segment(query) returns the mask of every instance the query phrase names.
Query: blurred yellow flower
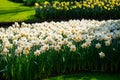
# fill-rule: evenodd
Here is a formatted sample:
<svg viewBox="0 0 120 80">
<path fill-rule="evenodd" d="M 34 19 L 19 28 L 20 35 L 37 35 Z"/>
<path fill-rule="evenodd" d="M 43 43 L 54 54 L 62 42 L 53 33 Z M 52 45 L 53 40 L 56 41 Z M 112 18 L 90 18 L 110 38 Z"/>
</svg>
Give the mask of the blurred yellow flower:
<svg viewBox="0 0 120 80">
<path fill-rule="evenodd" d="M 39 6 L 39 4 L 37 3 L 35 3 L 35 7 L 38 8 Z"/>
<path fill-rule="evenodd" d="M 49 5 L 50 4 L 47 0 L 46 2 L 45 0 L 44 5 Z"/>
</svg>

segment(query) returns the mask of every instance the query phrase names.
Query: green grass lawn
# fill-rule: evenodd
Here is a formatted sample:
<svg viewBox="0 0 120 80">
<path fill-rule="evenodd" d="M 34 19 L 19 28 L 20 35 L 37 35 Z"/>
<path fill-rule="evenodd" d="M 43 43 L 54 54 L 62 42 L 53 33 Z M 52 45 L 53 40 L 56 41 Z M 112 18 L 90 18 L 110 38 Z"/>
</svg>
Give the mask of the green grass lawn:
<svg viewBox="0 0 120 80">
<path fill-rule="evenodd" d="M 46 80 L 120 80 L 120 73 L 102 73 L 98 72 L 100 73 L 96 72 L 92 73 L 88 72 L 89 73 L 83 73 L 75 74 L 65 75 L 54 77 L 49 78 L 47 79 L 43 79 Z"/>
<path fill-rule="evenodd" d="M 32 20 L 36 20 L 36 17 L 34 15 L 35 13 L 34 8 L 32 5 L 31 7 L 25 6 L 21 3 L 18 3 L 12 2 L 8 0 L 0 0 L 0 22 L 10 22 L 21 21 L 25 21 L 30 20 L 28 21 Z"/>
</svg>

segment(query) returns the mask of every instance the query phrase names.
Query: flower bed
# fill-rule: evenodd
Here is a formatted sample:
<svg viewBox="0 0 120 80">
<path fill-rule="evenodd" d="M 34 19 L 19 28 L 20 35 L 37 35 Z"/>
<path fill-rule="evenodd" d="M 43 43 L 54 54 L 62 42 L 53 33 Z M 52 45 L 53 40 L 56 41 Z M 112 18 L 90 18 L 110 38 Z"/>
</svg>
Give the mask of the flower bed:
<svg viewBox="0 0 120 80">
<path fill-rule="evenodd" d="M 9 28 L 0 28 L 0 72 L 5 79 L 10 80 L 27 80 L 40 79 L 44 77 L 46 77 L 50 75 L 67 73 L 76 71 L 89 70 L 111 71 L 118 71 L 120 66 L 120 57 L 119 59 L 120 53 L 120 20 L 97 21 L 93 20 L 86 20 L 82 19 L 84 20 L 73 20 L 57 22 L 52 22 L 54 21 L 48 22 L 29 24 L 27 24 L 23 22 L 21 25 L 17 23 L 13 24 L 14 25 L 7 27 Z"/>
<path fill-rule="evenodd" d="M 35 4 L 35 8 L 36 16 L 42 19 L 83 19 L 81 18 L 90 19 L 95 19 L 99 20 L 108 19 L 119 19 L 120 17 L 119 18 L 120 14 L 120 1 L 118 0 L 114 1 L 108 0 L 98 0 L 100 1 L 96 0 L 95 1 L 91 0 L 84 0 L 86 1 L 82 1 L 76 2 L 78 1 L 69 2 L 71 1 L 67 2 L 62 2 L 56 1 L 51 3 L 46 1 L 43 3 L 38 4 L 38 3 Z"/>
</svg>

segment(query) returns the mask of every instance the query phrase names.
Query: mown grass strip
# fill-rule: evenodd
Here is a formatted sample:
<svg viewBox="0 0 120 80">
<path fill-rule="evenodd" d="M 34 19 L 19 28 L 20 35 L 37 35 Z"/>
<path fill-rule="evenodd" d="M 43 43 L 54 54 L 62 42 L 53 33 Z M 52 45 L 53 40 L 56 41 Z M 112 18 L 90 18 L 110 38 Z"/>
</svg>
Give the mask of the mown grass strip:
<svg viewBox="0 0 120 80">
<path fill-rule="evenodd" d="M 21 3 L 15 3 L 8 0 L 1 0 L 0 3 L 0 22 L 12 22 L 19 21 L 17 22 L 21 21 L 34 20 L 37 18 L 33 15 L 35 14 L 34 9 L 34 7 L 33 6 L 29 7 L 25 6 Z"/>
</svg>

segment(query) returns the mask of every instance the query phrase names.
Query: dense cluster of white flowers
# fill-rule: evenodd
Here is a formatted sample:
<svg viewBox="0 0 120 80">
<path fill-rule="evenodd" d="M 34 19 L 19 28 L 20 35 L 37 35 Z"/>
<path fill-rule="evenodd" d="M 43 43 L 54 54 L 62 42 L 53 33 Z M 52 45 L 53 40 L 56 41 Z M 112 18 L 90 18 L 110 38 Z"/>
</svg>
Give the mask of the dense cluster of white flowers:
<svg viewBox="0 0 120 80">
<path fill-rule="evenodd" d="M 10 50 L 13 46 L 17 46 L 17 48 L 15 48 L 15 54 L 17 55 L 21 55 L 22 53 L 26 55 L 28 55 L 33 46 L 40 46 L 40 48 L 35 51 L 34 50 L 34 55 L 38 56 L 39 55 L 42 53 L 51 49 L 53 49 L 57 51 L 61 50 L 62 46 L 65 45 L 73 52 L 77 50 L 77 48 L 75 44 L 73 43 L 77 43 L 83 41 L 83 44 L 81 44 L 81 47 L 84 48 L 91 46 L 91 41 L 96 40 L 102 41 L 101 40 L 105 41 L 105 46 L 109 46 L 113 43 L 112 42 L 111 40 L 115 38 L 120 38 L 120 20 L 114 20 L 102 21 L 90 20 L 86 20 L 82 19 L 84 20 L 73 20 L 57 22 L 52 21 L 50 22 L 37 23 L 31 24 L 27 24 L 23 22 L 21 25 L 16 22 L 11 26 L 10 26 L 7 28 L 0 28 L 0 38 L 1 42 L 0 44 L 2 47 L 2 52 L 0 53 L 7 55 L 9 52 L 9 48 Z M 103 46 L 99 43 L 95 43 L 95 48 L 98 49 L 102 47 Z M 101 55 L 99 56 L 104 57 L 105 56 L 103 52 L 98 54 Z"/>
</svg>

